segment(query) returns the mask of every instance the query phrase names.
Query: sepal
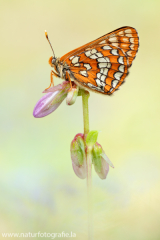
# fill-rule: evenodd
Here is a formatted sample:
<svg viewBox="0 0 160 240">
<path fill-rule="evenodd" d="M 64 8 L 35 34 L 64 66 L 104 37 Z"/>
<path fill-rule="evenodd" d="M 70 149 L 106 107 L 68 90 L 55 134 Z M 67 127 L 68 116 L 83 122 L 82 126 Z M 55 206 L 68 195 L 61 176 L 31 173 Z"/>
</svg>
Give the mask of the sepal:
<svg viewBox="0 0 160 240">
<path fill-rule="evenodd" d="M 98 131 L 92 130 L 94 131 L 90 131 L 87 136 L 86 141 L 86 145 L 89 147 L 93 147 L 94 145 L 97 141 L 98 135 Z"/>
</svg>

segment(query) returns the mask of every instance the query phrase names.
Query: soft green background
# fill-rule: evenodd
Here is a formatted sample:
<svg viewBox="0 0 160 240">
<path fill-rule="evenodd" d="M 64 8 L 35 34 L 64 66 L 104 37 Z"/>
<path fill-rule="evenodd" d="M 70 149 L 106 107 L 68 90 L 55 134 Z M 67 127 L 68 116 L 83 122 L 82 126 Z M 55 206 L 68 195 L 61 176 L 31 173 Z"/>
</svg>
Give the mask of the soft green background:
<svg viewBox="0 0 160 240">
<path fill-rule="evenodd" d="M 97 38 L 117 28 L 124 26 L 133 26 L 139 31 L 140 45 L 139 51 L 124 85 L 111 97 L 91 93 L 89 102 L 90 112 L 90 130 L 100 130 L 98 141 L 103 147 L 106 153 L 115 166 L 115 169 L 111 169 L 106 180 L 100 180 L 93 170 L 93 191 L 94 231 L 95 239 L 102 240 L 156 240 L 160 239 L 160 89 L 160 0 L 91 0 L 44 0 L 22 0 L 0 0 L 0 105 L 0 134 L 1 138 L 0 153 L 0 232 L 7 232 L 68 232 L 72 231 L 77 234 L 76 240 L 87 239 L 87 220 L 86 181 L 76 177 L 72 169 L 70 155 L 70 142 L 76 134 L 83 131 L 81 96 L 73 106 L 67 106 L 64 101 L 60 107 L 52 114 L 42 119 L 35 119 L 32 115 L 34 106 L 42 95 L 42 91 L 49 85 L 51 68 L 48 64 L 48 60 L 52 53 L 44 35 L 44 30 L 47 30 L 57 58 L 71 50 Z M 60 83 L 62 79 L 55 79 L 56 84 Z"/>
</svg>

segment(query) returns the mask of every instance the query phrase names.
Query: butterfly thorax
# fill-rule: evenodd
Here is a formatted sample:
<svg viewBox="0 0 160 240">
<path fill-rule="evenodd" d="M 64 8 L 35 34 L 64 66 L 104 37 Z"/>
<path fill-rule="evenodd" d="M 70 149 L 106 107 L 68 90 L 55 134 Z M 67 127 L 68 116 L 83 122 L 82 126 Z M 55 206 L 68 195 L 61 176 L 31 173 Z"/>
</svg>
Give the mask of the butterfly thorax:
<svg viewBox="0 0 160 240">
<path fill-rule="evenodd" d="M 59 77 L 63 79 L 67 78 L 66 77 L 66 71 L 70 72 L 69 71 L 69 67 L 66 62 L 64 62 L 60 61 L 60 58 L 57 58 L 52 56 L 51 58 L 50 56 L 49 63 L 51 66 L 52 67 L 53 67 L 57 74 L 57 77 Z"/>
</svg>

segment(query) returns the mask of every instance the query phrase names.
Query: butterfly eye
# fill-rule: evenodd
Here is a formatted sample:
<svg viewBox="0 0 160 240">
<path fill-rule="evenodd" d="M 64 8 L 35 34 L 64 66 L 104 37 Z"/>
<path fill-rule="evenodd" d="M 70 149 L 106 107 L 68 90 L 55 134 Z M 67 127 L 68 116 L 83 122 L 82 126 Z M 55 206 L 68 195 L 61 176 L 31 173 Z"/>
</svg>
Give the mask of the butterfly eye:
<svg viewBox="0 0 160 240">
<path fill-rule="evenodd" d="M 56 58 L 52 58 L 52 64 L 55 64 L 56 60 Z"/>
<path fill-rule="evenodd" d="M 56 59 L 56 58 L 52 56 L 52 57 L 49 58 L 49 64 L 52 65 L 50 66 L 55 65 Z"/>
</svg>

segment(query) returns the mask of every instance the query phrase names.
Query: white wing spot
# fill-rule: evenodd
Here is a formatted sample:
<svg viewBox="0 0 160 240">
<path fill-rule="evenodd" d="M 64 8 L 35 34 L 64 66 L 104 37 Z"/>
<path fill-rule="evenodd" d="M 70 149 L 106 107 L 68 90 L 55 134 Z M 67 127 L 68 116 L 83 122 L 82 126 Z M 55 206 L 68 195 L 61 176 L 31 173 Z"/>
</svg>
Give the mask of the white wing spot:
<svg viewBox="0 0 160 240">
<path fill-rule="evenodd" d="M 79 67 L 80 65 L 80 63 L 76 63 L 75 65 L 74 63 L 74 66 Z"/>
<path fill-rule="evenodd" d="M 103 74 L 107 75 L 108 73 L 109 68 L 108 70 L 108 68 L 104 68 L 103 73 Z"/>
<path fill-rule="evenodd" d="M 105 46 L 103 46 L 102 49 L 107 50 L 113 49 L 109 46 L 107 45 Z"/>
<path fill-rule="evenodd" d="M 105 44 L 106 42 L 104 39 L 103 41 L 98 44 Z"/>
<path fill-rule="evenodd" d="M 111 63 L 109 63 L 111 62 L 107 63 L 107 68 L 111 68 Z"/>
<path fill-rule="evenodd" d="M 113 42 L 117 42 L 118 41 L 117 37 L 113 37 L 108 39 L 110 40 L 108 41 Z"/>
<path fill-rule="evenodd" d="M 101 81 L 105 81 L 106 77 L 106 75 L 102 75 L 101 77 Z"/>
<path fill-rule="evenodd" d="M 105 57 L 106 61 L 109 63 L 110 63 L 110 59 L 107 57 Z"/>
<path fill-rule="evenodd" d="M 120 70 L 118 71 L 124 72 L 125 66 L 124 65 L 120 65 L 118 69 Z"/>
<path fill-rule="evenodd" d="M 100 80 L 101 74 L 99 73 L 97 73 L 97 78 L 99 78 Z"/>
<path fill-rule="evenodd" d="M 84 64 L 84 67 L 88 70 L 92 69 L 91 68 L 90 64 L 86 64 L 88 63 Z"/>
<path fill-rule="evenodd" d="M 110 68 L 111 68 L 111 63 L 107 63 L 101 62 L 102 63 L 98 63 L 98 68 L 102 69 L 100 68 L 107 68 L 105 67 Z"/>
<path fill-rule="evenodd" d="M 122 72 L 116 72 L 114 75 L 114 77 L 118 80 L 120 80 L 123 74 Z"/>
<path fill-rule="evenodd" d="M 123 36 L 124 36 L 124 32 L 122 31 L 121 31 L 117 34 Z"/>
<path fill-rule="evenodd" d="M 128 51 L 126 52 L 127 54 L 128 55 L 132 57 L 132 51 Z"/>
<path fill-rule="evenodd" d="M 74 64 L 78 63 L 80 57 L 77 57 L 77 56 L 72 59 L 72 64 Z"/>
<path fill-rule="evenodd" d="M 98 58 L 97 61 L 100 62 L 107 62 L 105 58 Z"/>
<path fill-rule="evenodd" d="M 92 49 L 91 52 L 93 54 L 97 52 L 97 50 L 96 49 Z"/>
<path fill-rule="evenodd" d="M 85 54 L 88 58 L 91 54 L 91 51 L 89 50 L 90 51 L 86 51 Z"/>
<path fill-rule="evenodd" d="M 99 57 L 103 57 L 103 54 L 99 52 L 95 54 Z"/>
<path fill-rule="evenodd" d="M 133 37 L 133 35 L 131 34 L 126 34 L 126 37 Z"/>
<path fill-rule="evenodd" d="M 124 64 L 124 60 L 122 56 L 121 55 L 118 59 L 118 61 L 120 64 Z"/>
<path fill-rule="evenodd" d="M 112 43 L 112 46 L 117 47 L 119 47 L 119 43 Z"/>
<path fill-rule="evenodd" d="M 108 57 L 104 57 L 102 58 L 98 58 L 97 61 L 100 62 L 110 62 L 109 58 Z"/>
<path fill-rule="evenodd" d="M 87 85 L 92 88 L 94 86 L 95 87 L 93 84 L 89 83 Z"/>
<path fill-rule="evenodd" d="M 115 55 L 119 55 L 118 50 L 119 49 L 112 49 L 111 52 L 111 54 Z"/>
<path fill-rule="evenodd" d="M 114 89 L 117 85 L 119 81 L 117 80 L 113 80 L 112 82 L 112 86 Z"/>
<path fill-rule="evenodd" d="M 123 42 L 128 42 L 129 38 L 128 40 L 128 37 L 123 37 Z"/>
<path fill-rule="evenodd" d="M 88 77 L 87 71 L 80 71 L 79 73 L 84 76 L 87 77 Z"/>
<path fill-rule="evenodd" d="M 134 43 L 135 38 L 134 40 L 134 38 L 131 38 L 129 39 L 130 43 Z"/>
<path fill-rule="evenodd" d="M 103 68 L 107 67 L 107 63 L 99 63 L 98 66 L 99 68 Z"/>
<path fill-rule="evenodd" d="M 89 58 L 93 59 L 97 59 L 99 57 L 94 54 L 89 57 Z"/>
<path fill-rule="evenodd" d="M 136 45 L 132 44 L 130 45 L 130 49 L 134 50 L 134 46 Z"/>
<path fill-rule="evenodd" d="M 75 56 L 72 56 L 68 59 L 72 60 L 74 57 Z"/>
<path fill-rule="evenodd" d="M 90 83 L 87 83 L 87 84 L 89 88 L 94 89 L 101 92 L 104 92 L 104 89 L 99 88 L 101 87 L 96 87 L 96 86 Z M 97 85 L 98 85 L 98 84 L 97 83 Z"/>
<path fill-rule="evenodd" d="M 132 33 L 132 30 L 131 29 L 127 29 L 126 28 L 125 33 Z"/>
<path fill-rule="evenodd" d="M 99 88 L 100 87 L 105 87 L 106 84 L 98 79 L 95 80 Z"/>
</svg>

